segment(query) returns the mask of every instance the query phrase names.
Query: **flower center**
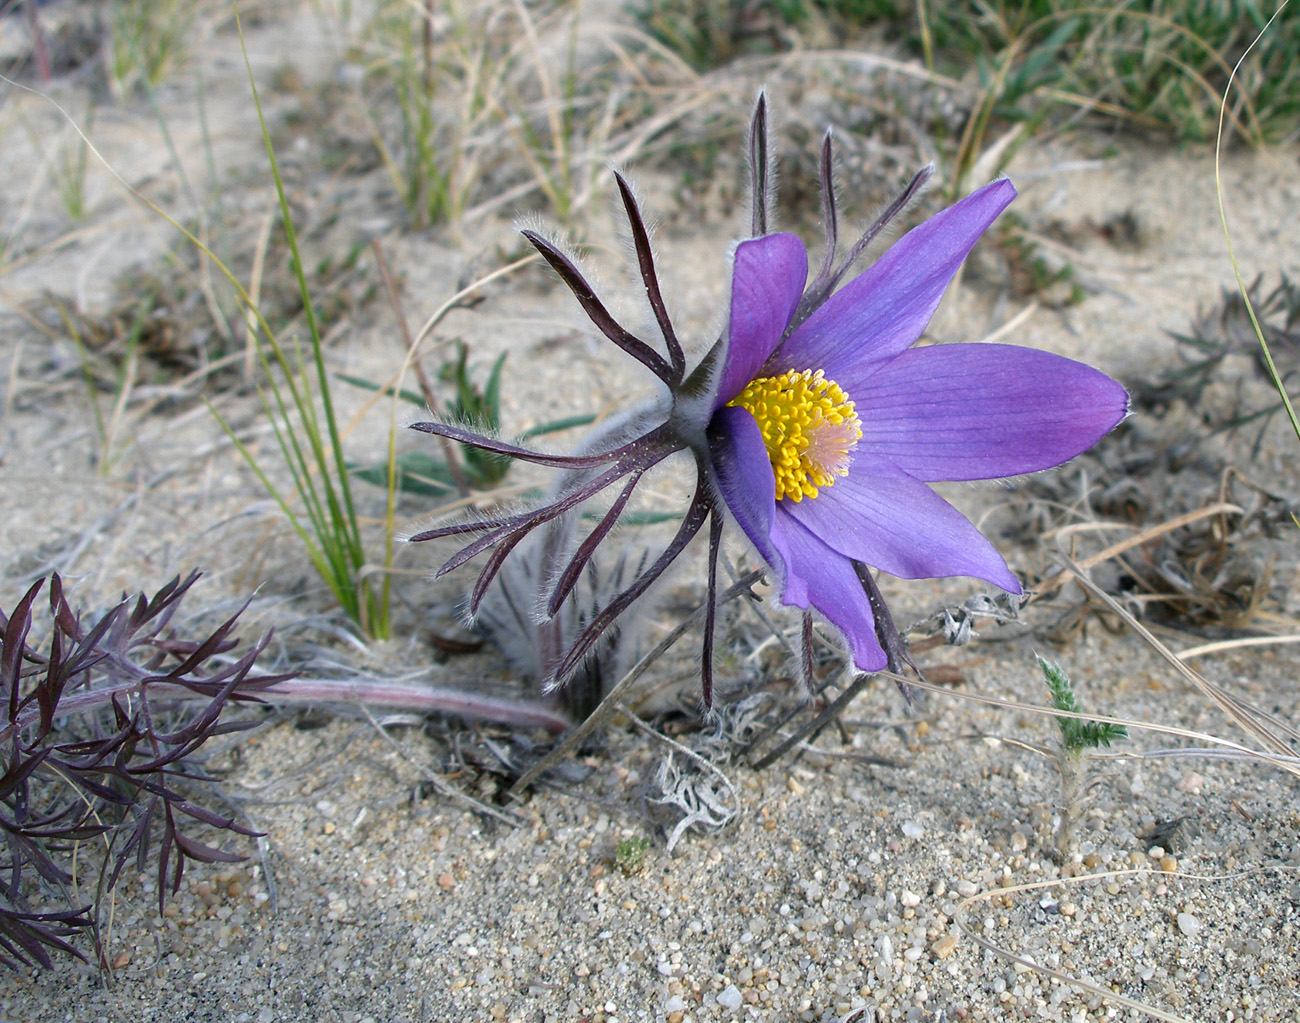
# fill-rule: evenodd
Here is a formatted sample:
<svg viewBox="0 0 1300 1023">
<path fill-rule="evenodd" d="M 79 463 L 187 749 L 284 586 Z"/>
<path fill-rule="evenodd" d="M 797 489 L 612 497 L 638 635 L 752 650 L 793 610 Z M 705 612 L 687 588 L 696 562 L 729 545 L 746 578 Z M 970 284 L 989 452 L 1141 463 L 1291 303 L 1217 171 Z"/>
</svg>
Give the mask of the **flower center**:
<svg viewBox="0 0 1300 1023">
<path fill-rule="evenodd" d="M 847 476 L 851 453 L 862 435 L 860 421 L 854 410 L 854 404 L 834 381 L 826 379 L 822 370 L 789 371 L 778 376 L 755 378 L 729 405 L 743 408 L 753 415 L 761 431 L 775 477 L 777 501 L 787 496 L 797 504 L 805 497 L 816 498 L 820 487 L 830 487 L 837 476 Z"/>
</svg>

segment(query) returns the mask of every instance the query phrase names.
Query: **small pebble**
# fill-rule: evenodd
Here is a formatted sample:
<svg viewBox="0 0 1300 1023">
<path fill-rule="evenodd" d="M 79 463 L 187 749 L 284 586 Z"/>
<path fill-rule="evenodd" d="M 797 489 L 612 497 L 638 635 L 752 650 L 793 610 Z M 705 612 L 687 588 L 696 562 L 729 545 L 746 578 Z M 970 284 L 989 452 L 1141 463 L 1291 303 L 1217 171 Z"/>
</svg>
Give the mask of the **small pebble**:
<svg viewBox="0 0 1300 1023">
<path fill-rule="evenodd" d="M 955 949 L 958 943 L 956 938 L 951 935 L 944 935 L 935 941 L 931 946 L 931 950 L 936 957 L 940 959 L 946 959 Z"/>
<path fill-rule="evenodd" d="M 1193 937 L 1200 931 L 1201 925 L 1198 919 L 1190 913 L 1181 912 L 1177 914 L 1177 926 L 1182 934 L 1187 937 Z"/>
<path fill-rule="evenodd" d="M 925 832 L 925 828 L 920 823 L 913 821 L 904 821 L 901 826 L 901 830 L 904 836 L 911 839 L 918 839 L 924 836 Z"/>
<path fill-rule="evenodd" d="M 717 996 L 718 1003 L 724 1007 L 730 1009 L 739 1009 L 743 1003 L 742 995 L 735 985 L 731 984 L 722 990 Z"/>
<path fill-rule="evenodd" d="M 1160 858 L 1160 870 L 1166 873 L 1172 873 L 1177 871 L 1178 867 L 1178 862 L 1176 858 L 1167 854 Z"/>
</svg>

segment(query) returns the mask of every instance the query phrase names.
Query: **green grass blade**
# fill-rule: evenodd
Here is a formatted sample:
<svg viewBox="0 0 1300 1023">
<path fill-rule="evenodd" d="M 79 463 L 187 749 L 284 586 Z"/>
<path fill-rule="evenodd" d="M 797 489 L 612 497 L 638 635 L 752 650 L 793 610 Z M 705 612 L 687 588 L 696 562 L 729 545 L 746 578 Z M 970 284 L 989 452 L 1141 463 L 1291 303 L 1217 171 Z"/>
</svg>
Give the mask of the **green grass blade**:
<svg viewBox="0 0 1300 1023">
<path fill-rule="evenodd" d="M 1229 95 L 1238 72 L 1248 55 L 1289 4 L 1290 0 L 1284 0 L 1255 37 L 1235 65 L 1225 87 L 1220 107 L 1215 149 L 1214 168 L 1217 204 L 1228 253 L 1240 293 L 1265 360 L 1269 375 L 1279 395 L 1297 440 L 1300 441 L 1300 423 L 1288 392 L 1274 362 L 1270 348 L 1260 325 L 1236 256 L 1226 214 L 1221 173 L 1221 158 L 1224 123 Z"/>
</svg>

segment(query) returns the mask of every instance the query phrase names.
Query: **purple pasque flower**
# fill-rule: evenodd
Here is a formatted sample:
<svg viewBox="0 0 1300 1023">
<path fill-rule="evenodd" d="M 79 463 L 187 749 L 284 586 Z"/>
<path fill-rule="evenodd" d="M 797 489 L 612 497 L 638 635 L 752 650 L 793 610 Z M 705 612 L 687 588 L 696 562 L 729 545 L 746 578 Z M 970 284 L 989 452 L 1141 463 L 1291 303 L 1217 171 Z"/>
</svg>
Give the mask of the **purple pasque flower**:
<svg viewBox="0 0 1300 1023">
<path fill-rule="evenodd" d="M 754 183 L 752 235 L 735 249 L 729 328 L 690 374 L 659 288 L 644 220 L 625 180 L 615 175 L 632 229 L 640 274 L 668 356 L 616 323 L 572 261 L 544 237 L 523 232 L 571 289 L 600 332 L 654 373 L 668 392 L 571 455 L 545 455 L 468 432 L 453 424 L 419 423 L 414 428 L 565 471 L 547 504 L 518 514 L 439 527 L 411 539 L 480 534 L 442 567 L 440 575 L 491 549 L 468 604 L 474 614 L 511 551 L 541 525 L 562 521 L 584 502 L 620 481 L 621 489 L 597 527 L 550 571 L 537 609 L 547 618 L 557 614 L 647 471 L 678 451 L 692 454 L 697 486 L 676 535 L 661 554 L 601 609 L 584 618 L 584 629 L 565 653 L 547 659 L 545 683 L 558 686 L 571 676 L 607 628 L 666 570 L 708 520 L 710 527 L 702 686 L 705 705 L 711 705 L 712 641 L 717 559 L 725 522 L 734 521 L 777 577 L 782 603 L 804 610 L 805 648 L 815 610 L 842 632 L 858 670 L 900 669 L 907 653 L 872 577 L 872 568 L 905 578 L 973 575 L 1018 594 L 1021 586 L 996 549 L 964 516 L 930 489 L 929 482 L 1003 478 L 1057 466 L 1090 447 L 1126 415 L 1128 395 L 1120 385 L 1095 369 L 1049 353 L 992 343 L 915 347 L 953 276 L 979 237 L 1016 195 L 1009 180 L 996 181 L 910 231 L 863 273 L 838 287 L 865 248 L 912 199 L 932 172 L 924 169 L 838 264 L 830 136 L 823 144 L 821 170 L 827 241 L 819 272 L 810 283 L 805 246 L 792 234 L 767 234 L 769 189 L 765 100 L 760 96 L 751 129 L 750 160 Z"/>
<path fill-rule="evenodd" d="M 905 578 L 973 576 L 1019 594 L 1022 587 L 997 550 L 964 516 L 927 486 L 929 482 L 1002 478 L 1057 466 L 1090 447 L 1127 414 L 1127 394 L 1121 386 L 1095 369 L 1050 353 L 1001 344 L 953 344 L 914 348 L 952 277 L 978 238 L 1017 194 L 1005 178 L 985 187 L 909 232 L 872 266 L 810 311 L 802 312 L 809 265 L 803 244 L 791 234 L 773 234 L 741 243 L 735 254 L 728 350 L 707 435 L 715 480 L 727 507 L 760 554 L 779 573 L 782 603 L 820 612 L 844 633 L 859 670 L 878 671 L 888 663 L 863 565 Z"/>
</svg>

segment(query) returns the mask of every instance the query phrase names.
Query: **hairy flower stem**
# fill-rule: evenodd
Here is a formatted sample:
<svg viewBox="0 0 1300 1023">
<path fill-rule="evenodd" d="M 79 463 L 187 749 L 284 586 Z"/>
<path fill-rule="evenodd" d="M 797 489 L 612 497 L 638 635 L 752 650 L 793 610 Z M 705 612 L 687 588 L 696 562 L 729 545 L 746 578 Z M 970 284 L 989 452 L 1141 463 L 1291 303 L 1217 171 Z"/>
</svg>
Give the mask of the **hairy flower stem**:
<svg viewBox="0 0 1300 1023">
<path fill-rule="evenodd" d="M 363 705 L 422 714 L 437 714 L 525 728 L 543 728 L 556 735 L 572 726 L 572 720 L 542 702 L 498 699 L 475 693 L 392 681 L 296 678 L 257 689 L 255 697 L 245 689 L 235 696 L 246 702 L 260 702 L 274 706 L 317 705 L 324 703 Z M 171 701 L 194 701 L 212 698 L 181 685 L 163 682 L 112 684 L 64 696 L 59 705 L 60 715 L 90 712 L 147 695 L 152 699 Z M 33 707 L 20 715 L 16 725 L 19 731 L 37 723 L 39 711 Z M 0 727 L 0 743 L 7 742 L 14 732 L 15 725 Z"/>
<path fill-rule="evenodd" d="M 515 781 L 507 794 L 517 797 L 547 771 L 578 748 L 620 705 L 639 678 L 689 630 L 702 622 L 707 617 L 707 608 L 701 606 L 672 630 L 653 648 L 649 651 L 605 694 L 597 708 L 577 725 L 566 733 L 553 749 Z M 751 589 L 765 574 L 761 568 L 745 574 L 717 597 L 715 606 L 722 606 L 742 595 L 758 601 Z"/>
<path fill-rule="evenodd" d="M 1048 852 L 1057 863 L 1064 863 L 1067 857 L 1070 845 L 1087 805 L 1085 780 L 1087 772 L 1085 758 L 1081 751 L 1071 750 L 1060 744 L 1053 752 L 1053 758 L 1059 775 L 1061 788 L 1061 800 L 1057 807 L 1057 817 L 1053 833 L 1053 843 Z"/>
<path fill-rule="evenodd" d="M 275 705 L 361 704 L 373 708 L 379 707 L 421 714 L 436 714 L 502 724 L 519 728 L 543 728 L 554 734 L 560 734 L 573 725 L 572 720 L 543 703 L 535 701 L 493 698 L 479 693 L 384 680 L 350 680 L 299 678 L 287 683 L 279 683 L 258 694 L 268 703 Z"/>
</svg>

